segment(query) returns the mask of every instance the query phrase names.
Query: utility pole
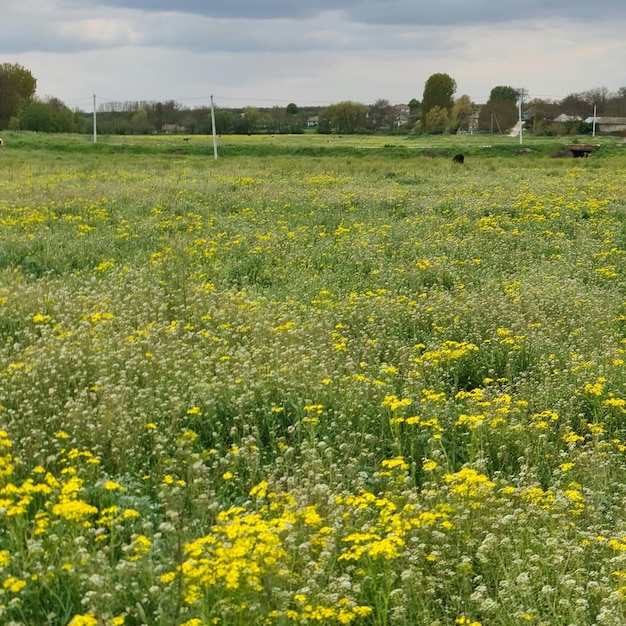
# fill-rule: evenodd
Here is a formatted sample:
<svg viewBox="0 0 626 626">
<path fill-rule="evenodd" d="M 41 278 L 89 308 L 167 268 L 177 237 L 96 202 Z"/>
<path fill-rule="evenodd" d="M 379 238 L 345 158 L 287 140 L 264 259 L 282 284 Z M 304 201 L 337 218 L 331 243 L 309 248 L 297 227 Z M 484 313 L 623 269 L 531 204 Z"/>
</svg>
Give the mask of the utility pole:
<svg viewBox="0 0 626 626">
<path fill-rule="evenodd" d="M 93 142 L 96 143 L 97 141 L 97 135 L 96 114 L 96 96 L 94 93 L 93 98 Z"/>
<path fill-rule="evenodd" d="M 595 137 L 596 135 L 596 121 L 597 107 L 594 103 L 593 119 L 592 126 L 592 136 Z"/>
<path fill-rule="evenodd" d="M 519 88 L 515 91 L 517 91 L 518 99 L 518 114 L 519 136 L 519 142 L 521 146 L 523 142 L 523 131 L 522 108 L 522 104 L 524 99 L 528 92 L 525 88 Z"/>
<path fill-rule="evenodd" d="M 211 109 L 212 131 L 214 151 L 214 159 L 217 160 L 218 158 L 217 146 L 216 135 L 216 131 L 215 114 L 214 109 L 213 94 L 210 98 L 211 102 Z"/>
</svg>

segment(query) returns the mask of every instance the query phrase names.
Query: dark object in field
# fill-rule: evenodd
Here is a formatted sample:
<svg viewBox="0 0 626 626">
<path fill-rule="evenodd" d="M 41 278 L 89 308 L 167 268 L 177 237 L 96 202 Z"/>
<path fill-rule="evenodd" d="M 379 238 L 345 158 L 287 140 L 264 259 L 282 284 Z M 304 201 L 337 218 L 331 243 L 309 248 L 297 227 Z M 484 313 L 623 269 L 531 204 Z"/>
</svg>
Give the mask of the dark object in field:
<svg viewBox="0 0 626 626">
<path fill-rule="evenodd" d="M 464 155 L 462 154 L 456 154 L 453 158 L 453 162 L 461 164 L 465 163 L 464 162 Z"/>
<path fill-rule="evenodd" d="M 588 144 L 571 144 L 566 147 L 571 151 L 574 158 L 588 157 L 595 149 L 599 147 L 598 145 Z"/>
</svg>

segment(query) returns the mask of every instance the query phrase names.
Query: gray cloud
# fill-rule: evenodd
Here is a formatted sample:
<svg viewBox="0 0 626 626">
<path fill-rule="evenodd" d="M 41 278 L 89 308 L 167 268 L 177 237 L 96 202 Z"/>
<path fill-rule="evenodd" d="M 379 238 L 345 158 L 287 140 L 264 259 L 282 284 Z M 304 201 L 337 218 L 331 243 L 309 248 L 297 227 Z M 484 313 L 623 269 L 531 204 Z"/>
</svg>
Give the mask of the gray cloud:
<svg viewBox="0 0 626 626">
<path fill-rule="evenodd" d="M 303 2 L 299 0 L 230 0 L 224 1 L 178 0 L 174 11 L 216 18 L 249 19 L 285 19 L 300 20 L 314 18 L 326 11 L 341 11 L 348 21 L 370 24 L 394 24 L 437 25 L 475 23 L 497 23 L 516 20 L 550 18 L 604 20 L 609 16 L 613 19 L 626 16 L 626 4 L 621 0 L 535 0 L 527 0 L 523 2 L 505 2 L 501 0 L 476 0 L 472 2 L 465 0 L 342 0 L 341 4 L 334 0 L 317 0 L 313 2 Z M 147 12 L 168 12 L 173 10 L 171 0 L 139 0 L 133 3 L 126 0 L 97 0 L 95 6 L 111 6 L 131 8 Z"/>
<path fill-rule="evenodd" d="M 559 96 L 603 85 L 613 90 L 626 84 L 626 49 L 622 43 L 626 20 L 626 1 L 598 0 L 593 4 L 579 0 L 527 0 L 523 3 L 507 3 L 502 0 L 352 0 L 334 1 L 266 0 L 21 0 L 5 5 L 0 22 L 0 54 L 7 62 L 18 62 L 33 70 L 42 94 L 53 94 L 71 103 L 94 91 L 109 100 L 180 99 L 212 93 L 246 104 L 269 99 L 316 103 L 351 99 L 372 103 L 378 97 L 399 101 L 420 97 L 424 82 L 431 73 L 447 72 L 457 80 L 459 90 L 483 102 L 493 85 L 508 84 L 527 87 L 534 94 Z"/>
</svg>

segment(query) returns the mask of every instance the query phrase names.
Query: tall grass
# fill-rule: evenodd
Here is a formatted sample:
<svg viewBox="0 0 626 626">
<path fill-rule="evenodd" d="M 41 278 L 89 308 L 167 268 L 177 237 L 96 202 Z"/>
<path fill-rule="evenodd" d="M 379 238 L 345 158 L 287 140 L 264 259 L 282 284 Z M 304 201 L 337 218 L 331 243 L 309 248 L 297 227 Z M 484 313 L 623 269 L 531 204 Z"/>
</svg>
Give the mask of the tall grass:
<svg viewBox="0 0 626 626">
<path fill-rule="evenodd" d="M 623 624 L 626 598 L 626 463 L 624 236 L 624 157 L 613 143 L 588 159 L 551 159 L 535 153 L 495 157 L 471 138 L 464 167 L 417 151 L 354 146 L 342 153 L 316 139 L 297 156 L 290 138 L 229 139 L 237 147 L 216 161 L 189 148 L 196 140 L 149 138 L 111 152 L 76 141 L 35 150 L 30 136 L 16 135 L 0 157 L 0 525 L 0 615 L 6 624 L 340 624 Z"/>
</svg>

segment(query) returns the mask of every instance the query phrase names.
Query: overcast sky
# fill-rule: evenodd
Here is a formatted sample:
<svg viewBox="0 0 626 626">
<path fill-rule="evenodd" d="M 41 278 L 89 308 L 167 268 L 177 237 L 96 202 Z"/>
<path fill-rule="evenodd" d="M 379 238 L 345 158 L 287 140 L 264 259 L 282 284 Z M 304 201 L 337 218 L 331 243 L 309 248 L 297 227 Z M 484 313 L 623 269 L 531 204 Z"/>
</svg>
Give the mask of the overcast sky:
<svg viewBox="0 0 626 626">
<path fill-rule="evenodd" d="M 422 98 L 424 83 L 432 73 L 443 72 L 457 80 L 457 96 L 467 94 L 478 104 L 486 101 L 493 86 L 506 85 L 526 88 L 531 96 L 560 99 L 569 94 L 604 86 L 612 92 L 626 85 L 626 0 L 611 0 L 273 0 L 0 0 L 0 63 L 17 63 L 29 69 L 37 80 L 38 96 L 57 96 L 69 106 L 90 109 L 93 93 L 99 101 L 177 101 L 191 108 L 207 104 L 212 93 L 218 106 L 324 105 L 348 99 L 369 104 L 382 97 L 396 104 Z"/>
</svg>

